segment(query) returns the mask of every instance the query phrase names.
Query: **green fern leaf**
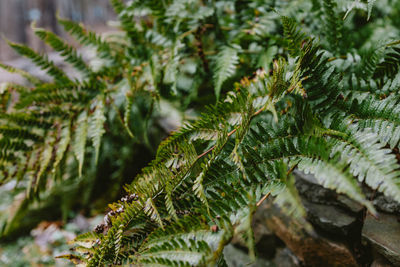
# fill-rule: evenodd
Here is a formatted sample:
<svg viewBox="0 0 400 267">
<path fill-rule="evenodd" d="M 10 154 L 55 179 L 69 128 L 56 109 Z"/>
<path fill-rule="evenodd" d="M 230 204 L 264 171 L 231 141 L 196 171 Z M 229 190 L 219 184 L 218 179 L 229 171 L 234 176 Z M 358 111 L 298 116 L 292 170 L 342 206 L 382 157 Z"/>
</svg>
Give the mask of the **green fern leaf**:
<svg viewBox="0 0 400 267">
<path fill-rule="evenodd" d="M 47 168 L 49 167 L 51 159 L 52 159 L 53 151 L 54 141 L 51 137 L 47 137 L 48 141 L 46 142 L 45 147 L 42 153 L 41 153 L 39 169 L 38 173 L 36 175 L 37 179 L 35 188 L 35 192 L 38 192 L 38 189 L 40 185 L 41 179 L 41 178 L 44 174 Z"/>
<path fill-rule="evenodd" d="M 55 65 L 52 61 L 49 60 L 47 56 L 39 54 L 27 46 L 7 41 L 11 48 L 12 48 L 19 54 L 28 58 L 43 70 L 44 70 L 56 80 L 62 83 L 66 83 L 70 82 L 70 81 L 66 74 L 61 70 L 57 67 Z"/>
<path fill-rule="evenodd" d="M 101 139 L 104 133 L 105 133 L 104 126 L 105 120 L 106 122 L 104 101 L 101 97 L 97 101 L 97 105 L 96 105 L 94 113 L 89 118 L 89 125 L 88 136 L 92 139 L 93 145 L 95 149 L 95 161 L 97 164 L 98 160 L 100 147 L 101 143 Z"/>
<path fill-rule="evenodd" d="M 214 76 L 214 84 L 215 94 L 218 101 L 220 96 L 220 92 L 223 84 L 226 80 L 234 75 L 236 71 L 236 67 L 239 62 L 238 52 L 240 49 L 240 47 L 225 47 L 221 49 L 217 56 L 215 60 L 216 61 L 215 65 Z"/>
<path fill-rule="evenodd" d="M 82 58 L 76 51 L 76 49 L 71 46 L 67 44 L 59 37 L 55 34 L 46 30 L 38 28 L 34 28 L 34 31 L 37 36 L 47 44 L 51 46 L 55 51 L 59 52 L 61 56 L 63 56 L 68 63 L 72 64 L 75 68 L 83 73 L 84 77 L 88 77 L 91 73 L 91 71 Z"/>
<path fill-rule="evenodd" d="M 374 4 L 375 4 L 376 0 L 368 0 L 367 8 L 368 10 L 368 20 L 369 20 L 371 15 Z"/>
<path fill-rule="evenodd" d="M 64 157 L 65 153 L 66 152 L 71 140 L 71 136 L 70 123 L 66 123 L 65 125 L 61 126 L 62 130 L 61 128 L 60 140 L 57 145 L 56 152 L 55 161 L 53 165 L 53 174 L 56 170 L 56 169 L 61 161 Z"/>
<path fill-rule="evenodd" d="M 11 73 L 14 73 L 19 74 L 32 84 L 37 85 L 41 83 L 41 81 L 37 78 L 25 71 L 8 65 L 1 63 L 0 64 L 0 68 L 1 68 Z"/>
<path fill-rule="evenodd" d="M 161 228 L 164 228 L 164 225 L 161 218 L 159 213 L 154 202 L 151 198 L 148 198 L 146 201 L 143 209 L 146 214 L 151 218 L 151 220 L 155 221 L 159 224 Z"/>
<path fill-rule="evenodd" d="M 342 38 L 343 20 L 337 15 L 336 10 L 337 5 L 335 0 L 324 0 L 323 2 L 325 17 L 327 32 L 326 30 L 327 36 L 326 36 L 329 44 L 328 44 L 332 51 L 340 51 L 341 40 Z"/>
<path fill-rule="evenodd" d="M 333 189 L 339 193 L 343 193 L 360 203 L 368 208 L 368 209 L 372 214 L 376 214 L 375 209 L 370 202 L 366 200 L 361 190 L 353 176 L 348 174 L 345 170 L 346 166 L 340 166 L 339 163 L 329 162 L 325 162 L 318 160 L 306 159 L 302 159 L 298 164 L 299 169 L 307 173 L 313 173 L 317 179 L 320 184 L 327 188 Z"/>
<path fill-rule="evenodd" d="M 78 162 L 78 168 L 79 176 L 82 176 L 82 172 L 85 154 L 85 150 L 88 132 L 88 120 L 87 113 L 88 112 L 84 111 L 79 116 L 77 120 L 76 125 L 75 135 L 73 143 L 73 150 L 76 158 Z"/>
<path fill-rule="evenodd" d="M 285 37 L 289 44 L 289 50 L 292 56 L 298 56 L 301 50 L 303 43 L 306 39 L 306 35 L 298 29 L 297 22 L 293 19 L 288 17 L 282 16 L 281 19 L 284 31 L 284 33 Z"/>
<path fill-rule="evenodd" d="M 92 31 L 87 30 L 84 26 L 73 21 L 58 18 L 58 22 L 63 26 L 64 30 L 72 35 L 83 45 L 90 45 L 96 47 L 99 53 L 100 53 L 100 57 L 109 60 L 115 60 L 111 53 L 111 48 L 109 44 L 105 41 L 103 41 L 102 37 L 96 33 Z"/>
<path fill-rule="evenodd" d="M 133 102 L 132 97 L 131 97 L 127 95 L 125 101 L 124 111 L 124 115 L 123 124 L 127 132 L 131 138 L 134 138 L 134 136 L 131 130 L 129 125 L 130 121 L 130 114 L 131 116 Z"/>
</svg>

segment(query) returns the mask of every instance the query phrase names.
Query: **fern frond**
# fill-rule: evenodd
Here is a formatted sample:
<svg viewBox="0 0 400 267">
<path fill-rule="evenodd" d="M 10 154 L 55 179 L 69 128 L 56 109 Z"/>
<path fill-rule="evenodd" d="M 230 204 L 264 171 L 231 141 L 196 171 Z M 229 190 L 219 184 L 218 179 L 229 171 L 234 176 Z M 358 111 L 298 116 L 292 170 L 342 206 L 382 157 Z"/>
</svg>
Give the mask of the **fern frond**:
<svg viewBox="0 0 400 267">
<path fill-rule="evenodd" d="M 215 93 L 217 100 L 219 99 L 221 90 L 223 84 L 226 80 L 234 75 L 236 70 L 236 66 L 239 62 L 238 51 L 241 48 L 235 47 L 223 47 L 216 57 L 215 62 L 215 67 L 213 79 L 214 79 L 214 87 Z"/>
<path fill-rule="evenodd" d="M 133 138 L 134 136 L 131 130 L 129 125 L 133 102 L 132 97 L 128 96 L 126 96 L 124 110 L 124 114 L 123 123 L 126 130 L 130 137 Z"/>
<path fill-rule="evenodd" d="M 92 116 L 89 117 L 89 124 L 88 135 L 92 140 L 95 151 L 95 162 L 97 163 L 98 160 L 100 147 L 101 143 L 101 139 L 103 135 L 105 132 L 104 127 L 104 123 L 106 122 L 104 101 L 101 96 L 97 101 L 94 112 L 93 112 Z"/>
<path fill-rule="evenodd" d="M 319 182 L 325 187 L 333 189 L 340 193 L 343 193 L 364 205 L 374 212 L 373 208 L 363 195 L 356 181 L 351 174 L 346 171 L 346 162 L 340 160 L 337 155 L 329 155 L 332 149 L 331 145 L 320 137 L 295 136 L 297 137 L 285 138 L 280 137 L 273 139 L 262 145 L 261 154 L 257 155 L 249 149 L 246 152 L 255 157 L 253 161 L 258 162 L 265 162 L 271 159 L 289 159 L 293 162 L 297 163 L 300 169 L 315 174 Z"/>
<path fill-rule="evenodd" d="M 8 43 L 16 52 L 22 56 L 29 58 L 34 63 L 43 70 L 44 70 L 57 81 L 63 83 L 68 82 L 70 81 L 66 74 L 61 70 L 57 67 L 55 65 L 52 61 L 50 61 L 46 55 L 43 55 L 39 54 L 30 48 L 24 45 L 15 43 L 8 41 Z"/>
<path fill-rule="evenodd" d="M 137 36 L 136 26 L 135 23 L 133 15 L 126 11 L 128 10 L 126 5 L 124 1 L 118 0 L 110 0 L 110 2 L 114 10 L 118 16 L 121 24 L 121 28 L 125 31 L 127 36 L 128 36 L 132 43 L 133 44 L 135 43 Z"/>
<path fill-rule="evenodd" d="M 145 205 L 144 203 L 144 211 L 150 218 L 152 220 L 156 221 L 160 226 L 162 229 L 164 226 L 162 220 L 156 206 L 151 198 L 149 198 L 146 201 Z"/>
<path fill-rule="evenodd" d="M 287 41 L 288 41 L 289 51 L 292 56 L 298 56 L 300 52 L 303 44 L 306 38 L 307 38 L 305 34 L 300 30 L 299 31 L 296 21 L 293 19 L 282 15 L 281 19 L 284 31 L 284 34 Z"/>
<path fill-rule="evenodd" d="M 336 13 L 336 9 L 337 5 L 335 0 L 324 0 L 323 3 L 326 25 L 327 40 L 332 51 L 339 51 L 341 47 L 342 32 L 343 26 L 343 21 Z"/>
<path fill-rule="evenodd" d="M 361 72 L 364 79 L 370 79 L 375 72 L 378 66 L 378 65 L 382 58 L 384 54 L 384 47 L 380 46 L 374 47 L 376 46 L 374 46 L 369 49 L 363 52 L 362 56 L 362 60 L 359 66 L 359 72 Z"/>
<path fill-rule="evenodd" d="M 67 44 L 59 37 L 55 34 L 46 30 L 38 28 L 34 28 L 34 31 L 37 36 L 47 44 L 51 46 L 54 50 L 60 53 L 60 55 L 64 57 L 66 62 L 70 63 L 73 66 L 78 70 L 81 71 L 84 77 L 88 77 L 91 73 L 91 71 L 82 58 L 77 52 L 75 48 Z"/>
<path fill-rule="evenodd" d="M 384 60 L 378 64 L 375 70 L 373 77 L 375 80 L 379 79 L 379 80 L 382 85 L 383 81 L 383 78 L 393 79 L 396 74 L 398 73 L 400 65 L 400 48 L 398 47 L 389 47 L 387 52 L 385 54 Z"/>
<path fill-rule="evenodd" d="M 26 79 L 26 80 L 35 85 L 37 85 L 41 83 L 41 81 L 37 78 L 25 71 L 8 65 L 1 63 L 0 64 L 0 68 L 1 68 L 11 73 L 15 73 L 20 75 Z"/>
<path fill-rule="evenodd" d="M 84 26 L 73 21 L 58 18 L 58 22 L 63 26 L 64 30 L 74 36 L 81 44 L 86 46 L 89 45 L 96 47 L 99 53 L 99 56 L 102 58 L 113 61 L 115 59 L 112 55 L 112 50 L 110 46 L 107 42 L 103 40 L 101 36 L 96 33 L 92 31 L 87 30 Z"/>
<path fill-rule="evenodd" d="M 71 135 L 70 122 L 68 122 L 64 125 L 60 126 L 61 130 L 59 143 L 58 141 L 57 145 L 55 159 L 52 172 L 54 173 L 59 164 L 64 157 L 65 152 L 66 152 L 71 140 Z"/>
<path fill-rule="evenodd" d="M 84 111 L 78 117 L 76 126 L 75 135 L 73 143 L 73 147 L 74 153 L 78 162 L 78 168 L 79 176 L 82 176 L 82 172 L 85 154 L 85 150 L 87 138 L 88 130 L 88 120 L 87 113 L 88 112 Z"/>
<path fill-rule="evenodd" d="M 367 3 L 368 1 L 367 5 L 368 13 L 368 20 L 370 19 L 373 7 L 376 1 L 377 0 L 368 0 Z"/>
<path fill-rule="evenodd" d="M 43 151 L 40 156 L 40 160 L 39 169 L 36 175 L 36 181 L 35 192 L 38 192 L 38 189 L 41 184 L 41 179 L 45 172 L 48 168 L 53 155 L 53 150 L 54 142 L 55 140 L 51 138 L 46 138 L 47 140 L 45 147 Z"/>
<path fill-rule="evenodd" d="M 397 162 L 395 155 L 391 154 L 391 150 L 384 148 L 385 144 L 379 142 L 378 136 L 367 130 L 361 131 L 356 128 L 358 130 L 349 131 L 349 137 L 344 140 L 337 140 L 331 153 L 340 153 L 343 159 L 350 164 L 350 171 L 354 176 L 358 178 L 360 182 L 365 181 L 371 188 L 376 189 L 395 199 L 399 199 L 400 187 L 400 172 L 398 171 Z"/>
</svg>

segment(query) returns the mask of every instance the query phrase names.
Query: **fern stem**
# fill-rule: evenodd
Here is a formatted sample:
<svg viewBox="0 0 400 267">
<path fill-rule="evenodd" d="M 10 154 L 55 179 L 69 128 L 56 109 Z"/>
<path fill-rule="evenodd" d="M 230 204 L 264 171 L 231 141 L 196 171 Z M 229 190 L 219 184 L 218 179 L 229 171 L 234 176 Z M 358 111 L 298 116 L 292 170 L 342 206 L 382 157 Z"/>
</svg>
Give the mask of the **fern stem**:
<svg viewBox="0 0 400 267">
<path fill-rule="evenodd" d="M 199 155 L 198 155 L 197 159 L 199 159 L 206 155 L 215 149 L 215 146 L 213 146 L 201 154 Z M 252 118 L 258 115 L 263 111 L 265 110 L 265 106 L 261 108 L 252 115 Z M 234 129 L 226 135 L 229 137 L 234 134 L 237 130 L 237 128 Z"/>
<path fill-rule="evenodd" d="M 269 197 L 270 193 L 269 191 L 268 193 L 261 198 L 257 203 L 256 206 L 259 207 L 263 202 L 264 201 Z"/>
<path fill-rule="evenodd" d="M 340 56 L 338 57 L 332 57 L 327 60 L 329 62 L 339 59 L 347 59 L 347 56 Z"/>
</svg>

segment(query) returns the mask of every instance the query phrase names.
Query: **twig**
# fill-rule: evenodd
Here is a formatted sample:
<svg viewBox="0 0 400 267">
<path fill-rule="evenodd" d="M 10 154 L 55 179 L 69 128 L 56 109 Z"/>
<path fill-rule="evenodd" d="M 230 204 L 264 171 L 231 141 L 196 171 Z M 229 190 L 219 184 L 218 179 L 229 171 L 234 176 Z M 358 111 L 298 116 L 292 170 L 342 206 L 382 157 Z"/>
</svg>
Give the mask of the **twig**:
<svg viewBox="0 0 400 267">
<path fill-rule="evenodd" d="M 341 56 L 337 57 L 332 57 L 328 59 L 328 63 L 329 62 L 339 59 L 347 59 L 347 56 Z"/>
<path fill-rule="evenodd" d="M 292 173 L 295 168 L 297 167 L 298 163 L 297 163 L 293 165 L 288 171 L 286 175 L 288 176 L 288 175 Z"/>
<path fill-rule="evenodd" d="M 262 202 L 268 198 L 270 194 L 270 192 L 269 192 L 261 198 L 257 203 L 256 206 L 259 207 L 262 203 Z"/>
<path fill-rule="evenodd" d="M 197 160 L 198 159 L 204 156 L 213 150 L 216 146 L 215 145 L 209 149 L 201 154 L 197 156 Z M 229 137 L 234 133 L 235 133 L 237 129 L 236 129 L 232 130 L 232 131 L 228 133 L 228 137 Z"/>
</svg>

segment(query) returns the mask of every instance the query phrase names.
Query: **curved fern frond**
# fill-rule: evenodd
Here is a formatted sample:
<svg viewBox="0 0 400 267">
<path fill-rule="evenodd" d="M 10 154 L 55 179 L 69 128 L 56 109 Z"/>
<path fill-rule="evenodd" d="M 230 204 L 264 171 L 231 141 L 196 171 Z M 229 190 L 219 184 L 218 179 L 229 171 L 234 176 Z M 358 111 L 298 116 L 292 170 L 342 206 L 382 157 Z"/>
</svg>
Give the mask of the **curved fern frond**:
<svg viewBox="0 0 400 267">
<path fill-rule="evenodd" d="M 39 28 L 34 28 L 34 31 L 37 36 L 56 51 L 60 53 L 60 55 L 64 57 L 66 62 L 70 63 L 72 65 L 82 73 L 84 77 L 88 77 L 92 72 L 86 64 L 82 58 L 77 52 L 75 48 L 67 44 L 59 37 L 55 34 L 49 31 Z"/>
<path fill-rule="evenodd" d="M 79 165 L 78 169 L 79 175 L 80 176 L 82 176 L 83 163 L 84 161 L 86 144 L 88 131 L 88 120 L 87 113 L 88 112 L 84 111 L 79 116 L 77 120 L 77 128 L 75 131 L 75 135 L 73 143 L 74 151 L 77 160 Z"/>
<path fill-rule="evenodd" d="M 285 37 L 288 42 L 290 54 L 293 56 L 298 56 L 300 53 L 303 44 L 307 38 L 305 34 L 298 29 L 296 21 L 293 19 L 282 15 L 281 19 L 284 31 L 284 33 Z"/>
<path fill-rule="evenodd" d="M 28 81 L 34 85 L 37 85 L 41 83 L 41 81 L 37 78 L 25 71 L 8 65 L 1 63 L 0 64 L 0 68 L 1 68 L 11 73 L 15 73 L 20 75 L 26 79 Z"/>
<path fill-rule="evenodd" d="M 97 101 L 94 112 L 93 112 L 92 116 L 89 117 L 89 122 L 88 135 L 92 140 L 93 145 L 95 150 L 95 162 L 97 163 L 98 160 L 100 147 L 101 143 L 101 139 L 103 135 L 105 132 L 104 127 L 104 123 L 106 122 L 104 101 L 101 96 Z"/>
<path fill-rule="evenodd" d="M 87 30 L 84 26 L 73 21 L 58 18 L 58 22 L 63 26 L 64 30 L 74 36 L 81 44 L 86 46 L 90 45 L 96 47 L 99 53 L 99 57 L 109 60 L 114 60 L 114 57 L 112 55 L 112 50 L 110 46 L 107 42 L 103 40 L 101 36 L 96 33 L 92 31 Z"/>
<path fill-rule="evenodd" d="M 14 49 L 16 52 L 22 56 L 29 58 L 34 63 L 43 70 L 44 70 L 57 81 L 63 83 L 68 82 L 70 81 L 66 74 L 61 70 L 57 67 L 55 65 L 52 61 L 50 61 L 46 55 L 42 55 L 37 53 L 32 49 L 24 45 L 11 42 L 12 41 L 7 41 L 10 47 Z"/>
<path fill-rule="evenodd" d="M 222 86 L 225 81 L 229 78 L 235 74 L 236 65 L 239 63 L 238 51 L 241 48 L 235 47 L 223 47 L 216 57 L 215 61 L 214 82 L 214 87 L 215 93 L 217 100 L 219 99 Z"/>
</svg>

